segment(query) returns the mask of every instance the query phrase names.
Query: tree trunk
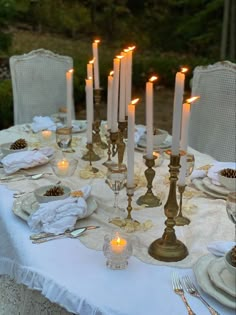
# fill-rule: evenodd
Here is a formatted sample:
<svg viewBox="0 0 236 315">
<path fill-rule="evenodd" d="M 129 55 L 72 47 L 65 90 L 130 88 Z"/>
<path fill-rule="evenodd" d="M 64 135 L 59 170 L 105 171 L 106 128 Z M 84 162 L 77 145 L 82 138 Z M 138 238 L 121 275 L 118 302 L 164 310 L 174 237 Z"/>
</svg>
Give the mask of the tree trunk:
<svg viewBox="0 0 236 315">
<path fill-rule="evenodd" d="M 224 11 L 222 27 L 221 47 L 221 51 L 220 56 L 221 60 L 225 59 L 227 54 L 227 50 L 228 36 L 228 32 L 229 18 L 230 0 L 224 0 Z"/>
</svg>

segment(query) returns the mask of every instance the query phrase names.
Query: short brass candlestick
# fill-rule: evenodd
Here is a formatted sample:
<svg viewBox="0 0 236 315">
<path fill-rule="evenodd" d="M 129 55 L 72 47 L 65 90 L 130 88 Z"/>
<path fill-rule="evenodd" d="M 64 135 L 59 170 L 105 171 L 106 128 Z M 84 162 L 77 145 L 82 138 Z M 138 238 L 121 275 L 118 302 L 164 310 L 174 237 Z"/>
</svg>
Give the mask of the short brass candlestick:
<svg viewBox="0 0 236 315">
<path fill-rule="evenodd" d="M 94 89 L 94 100 L 95 116 L 95 120 L 93 123 L 93 143 L 99 146 L 103 149 L 106 149 L 108 145 L 101 140 L 100 131 L 101 120 L 100 119 L 100 112 L 101 94 L 101 89 Z"/>
<path fill-rule="evenodd" d="M 154 241 L 149 247 L 148 251 L 151 256 L 156 259 L 162 261 L 170 262 L 179 261 L 183 259 L 188 255 L 188 251 L 186 246 L 180 241 L 176 237 L 174 228 L 175 224 L 175 218 L 177 214 L 178 210 L 178 206 L 176 196 L 176 183 L 178 179 L 178 175 L 180 166 L 180 155 L 171 155 L 169 167 L 170 171 L 170 186 L 168 198 L 164 208 L 167 219 L 165 222 L 166 227 L 164 233 L 162 237 Z"/>
<path fill-rule="evenodd" d="M 176 218 L 175 217 L 175 222 L 177 226 L 182 226 L 187 225 L 191 222 L 188 218 L 183 216 L 182 213 L 182 204 L 183 194 L 185 190 L 186 185 L 178 185 L 178 190 L 180 194 L 179 211 L 179 212 Z"/>
<path fill-rule="evenodd" d="M 101 159 L 94 151 L 93 148 L 93 144 L 91 143 L 87 143 L 86 147 L 88 150 L 86 154 L 82 157 L 83 160 L 88 161 L 90 162 L 90 166 L 92 161 L 97 161 Z"/>
<path fill-rule="evenodd" d="M 134 187 L 127 187 L 127 189 L 128 203 L 127 210 L 128 214 L 126 218 L 126 220 L 132 220 L 133 222 L 133 219 L 131 215 L 132 207 L 132 198 L 134 194 Z"/>
<path fill-rule="evenodd" d="M 159 198 L 153 194 L 152 189 L 152 183 L 155 176 L 155 170 L 154 172 L 153 167 L 155 164 L 155 159 L 158 157 L 154 156 L 152 158 L 148 158 L 146 154 L 145 156 L 142 157 L 145 159 L 145 163 L 147 167 L 147 168 L 144 173 L 147 180 L 147 192 L 143 195 L 138 198 L 137 203 L 138 205 L 142 205 L 145 204 L 147 208 L 148 207 L 156 207 L 161 205 L 161 202 Z"/>
<path fill-rule="evenodd" d="M 103 164 L 104 165 L 108 167 L 108 166 L 112 164 L 111 155 L 112 154 L 111 147 L 112 146 L 110 136 L 110 128 L 108 131 L 109 134 L 107 134 L 107 142 L 108 146 L 107 151 L 108 158 L 107 159 Z"/>
</svg>

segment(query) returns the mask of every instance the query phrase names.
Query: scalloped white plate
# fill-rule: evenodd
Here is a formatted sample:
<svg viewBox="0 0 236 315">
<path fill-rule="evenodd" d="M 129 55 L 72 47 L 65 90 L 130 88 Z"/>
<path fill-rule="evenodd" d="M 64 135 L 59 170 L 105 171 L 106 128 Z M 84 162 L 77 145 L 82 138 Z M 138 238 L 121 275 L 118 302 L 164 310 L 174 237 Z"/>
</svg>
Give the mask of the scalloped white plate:
<svg viewBox="0 0 236 315">
<path fill-rule="evenodd" d="M 37 202 L 33 193 L 28 193 L 23 196 L 18 198 L 14 201 L 12 210 L 15 215 L 19 217 L 25 221 L 27 221 L 30 215 L 36 211 L 39 207 L 39 203 Z M 87 212 L 83 218 L 79 218 L 81 219 L 85 218 L 89 216 L 96 210 L 98 206 L 96 201 L 93 196 L 89 196 L 86 201 L 87 201 L 88 208 L 87 206 Z"/>
<path fill-rule="evenodd" d="M 224 195 L 228 195 L 230 191 L 226 188 L 222 186 L 214 185 L 211 180 L 210 178 L 206 177 L 202 179 L 202 183 L 203 183 L 205 187 L 217 193 Z"/>
<path fill-rule="evenodd" d="M 225 264 L 224 258 L 222 257 L 223 258 L 218 258 L 210 262 L 207 268 L 208 273 L 211 280 L 216 286 L 234 297 L 236 297 L 236 274 L 235 272 L 235 276 L 228 271 Z"/>
<path fill-rule="evenodd" d="M 214 286 L 209 277 L 207 269 L 209 264 L 214 260 L 217 259 L 213 256 L 211 255 L 207 255 L 199 258 L 199 259 L 195 264 L 193 268 L 197 281 L 200 287 L 207 293 L 218 301 L 224 305 L 234 309 L 236 306 L 236 299 L 222 290 Z"/>
<path fill-rule="evenodd" d="M 225 195 L 214 192 L 211 190 L 210 190 L 204 186 L 202 180 L 197 178 L 192 180 L 192 184 L 199 190 L 210 196 L 218 199 L 222 199 L 226 200 L 227 196 Z"/>
</svg>

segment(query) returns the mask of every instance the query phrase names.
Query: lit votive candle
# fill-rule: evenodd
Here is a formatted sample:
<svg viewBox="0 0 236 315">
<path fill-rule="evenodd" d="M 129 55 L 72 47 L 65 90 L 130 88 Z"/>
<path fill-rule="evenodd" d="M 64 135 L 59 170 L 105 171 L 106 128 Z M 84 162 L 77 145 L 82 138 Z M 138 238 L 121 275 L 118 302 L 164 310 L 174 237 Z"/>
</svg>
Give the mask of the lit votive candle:
<svg viewBox="0 0 236 315">
<path fill-rule="evenodd" d="M 69 165 L 70 165 L 68 160 L 64 159 L 59 161 L 58 160 L 57 166 L 58 170 L 58 174 L 61 175 L 67 175 L 69 169 Z"/>
<path fill-rule="evenodd" d="M 116 238 L 112 239 L 110 242 L 111 249 L 113 253 L 118 254 L 122 254 L 125 249 L 127 245 L 127 241 L 119 236 L 118 232 L 116 235 Z"/>
<path fill-rule="evenodd" d="M 43 130 L 41 133 L 43 140 L 47 140 L 46 141 L 50 140 L 50 139 L 52 135 L 52 131 L 48 130 Z"/>
</svg>

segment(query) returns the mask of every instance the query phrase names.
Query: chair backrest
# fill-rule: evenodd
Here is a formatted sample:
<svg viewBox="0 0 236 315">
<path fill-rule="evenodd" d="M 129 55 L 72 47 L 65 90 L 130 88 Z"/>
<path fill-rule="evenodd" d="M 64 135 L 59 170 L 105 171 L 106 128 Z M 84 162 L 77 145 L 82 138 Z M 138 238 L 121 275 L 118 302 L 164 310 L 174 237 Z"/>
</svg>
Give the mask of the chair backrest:
<svg viewBox="0 0 236 315">
<path fill-rule="evenodd" d="M 19 55 L 10 57 L 10 67 L 13 89 L 14 111 L 14 124 L 28 123 L 32 122 L 32 118 L 36 115 L 47 116 L 58 112 L 60 107 L 66 107 L 66 72 L 73 67 L 73 60 L 71 57 L 59 55 L 47 50 L 41 49 L 37 50 L 34 50 L 27 54 Z M 72 119 L 74 115 L 72 112 Z"/>
<path fill-rule="evenodd" d="M 200 99 L 193 104 L 191 110 L 189 128 L 189 145 L 193 148 L 199 151 L 210 155 L 219 161 L 236 161 L 236 65 L 228 61 L 223 61 L 207 66 L 199 66 L 194 69 L 192 84 L 192 96 L 200 96 Z"/>
</svg>

